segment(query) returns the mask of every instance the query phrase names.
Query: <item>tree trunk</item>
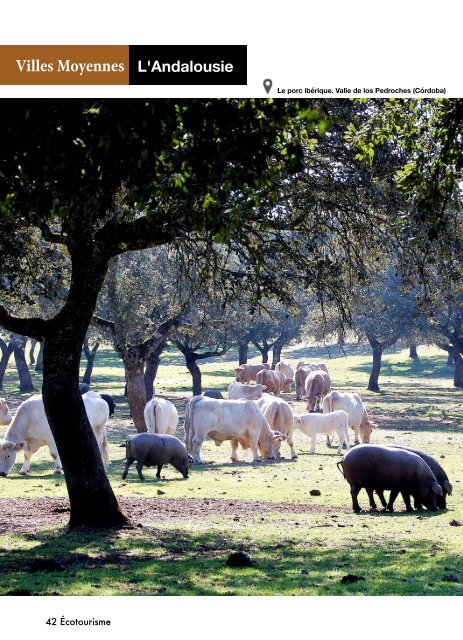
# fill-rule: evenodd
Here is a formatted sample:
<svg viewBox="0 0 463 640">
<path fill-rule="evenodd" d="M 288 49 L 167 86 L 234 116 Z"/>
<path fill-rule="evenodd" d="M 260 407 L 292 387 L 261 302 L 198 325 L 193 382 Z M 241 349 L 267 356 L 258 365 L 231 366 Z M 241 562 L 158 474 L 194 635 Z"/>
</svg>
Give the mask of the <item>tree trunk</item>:
<svg viewBox="0 0 463 640">
<path fill-rule="evenodd" d="M 96 354 L 100 343 L 97 341 L 92 349 L 90 349 L 88 344 L 88 340 L 85 340 L 84 345 L 84 353 L 86 357 L 87 363 L 85 372 L 83 377 L 82 382 L 89 385 L 91 384 L 91 378 L 93 370 Z"/>
<path fill-rule="evenodd" d="M 262 358 L 262 362 L 263 364 L 268 363 L 268 358 L 271 347 L 271 345 L 268 345 L 265 341 L 262 346 L 258 343 L 257 342 L 253 342 L 254 345 L 258 350 L 261 354 Z"/>
<path fill-rule="evenodd" d="M 419 357 L 417 351 L 417 346 L 416 344 L 412 344 L 410 345 L 409 354 L 409 358 L 414 359 L 418 359 Z"/>
<path fill-rule="evenodd" d="M 190 373 L 192 377 L 192 390 L 194 396 L 202 394 L 202 378 L 200 369 L 193 354 L 185 355 L 186 366 Z"/>
<path fill-rule="evenodd" d="M 10 340 L 13 344 L 13 352 L 20 383 L 19 390 L 23 393 L 36 391 L 32 379 L 26 360 L 25 353 L 25 349 L 27 341 L 27 338 L 23 336 L 15 336 Z"/>
<path fill-rule="evenodd" d="M 37 342 L 36 340 L 32 340 L 30 341 L 29 356 L 29 365 L 33 365 L 36 363 L 34 355 L 35 345 L 36 347 Z"/>
<path fill-rule="evenodd" d="M 371 372 L 367 389 L 374 392 L 379 392 L 380 390 L 378 382 L 381 368 L 382 358 L 383 346 L 375 340 L 370 342 L 373 353 L 373 364 Z"/>
<path fill-rule="evenodd" d="M 4 377 L 8 364 L 13 349 L 11 344 L 7 344 L 5 341 L 0 338 L 0 347 L 2 354 L 0 362 L 0 390 L 4 389 L 3 386 Z"/>
<path fill-rule="evenodd" d="M 447 366 L 454 366 L 454 359 L 451 353 L 448 353 Z"/>
<path fill-rule="evenodd" d="M 273 347 L 273 353 L 272 364 L 271 368 L 274 370 L 277 363 L 281 361 L 281 353 L 283 346 L 282 344 L 276 343 L 275 343 Z"/>
<path fill-rule="evenodd" d="M 162 352 L 165 347 L 166 343 L 164 342 L 151 353 L 145 361 L 145 369 L 144 376 L 146 400 L 147 402 L 153 398 L 154 392 L 154 382 L 156 378 L 159 365 L 160 361 L 160 356 Z"/>
<path fill-rule="evenodd" d="M 238 348 L 239 346 L 239 365 L 246 364 L 247 364 L 248 354 L 248 343 L 246 342 L 242 342 L 244 343 L 239 343 Z"/>
<path fill-rule="evenodd" d="M 85 526 L 95 528 L 120 528 L 128 523 L 126 516 L 121 512 L 105 471 L 97 443 L 87 417 L 79 387 L 79 372 L 83 342 L 95 308 L 98 294 L 103 282 L 107 266 L 106 260 L 93 256 L 90 248 L 86 247 L 87 236 L 83 228 L 79 244 L 71 253 L 73 266 L 71 283 L 67 301 L 60 313 L 47 326 L 49 333 L 45 334 L 44 356 L 43 398 L 47 417 L 61 458 L 70 502 L 70 527 Z"/>
<path fill-rule="evenodd" d="M 37 358 L 35 369 L 36 371 L 41 372 L 43 371 L 43 355 L 44 345 L 43 341 L 41 342 L 40 343 L 40 347 L 39 352 Z"/>
<path fill-rule="evenodd" d="M 463 361 L 462 354 L 456 350 L 452 352 L 453 359 L 455 363 L 454 378 L 454 386 L 458 388 L 463 388 Z"/>
<path fill-rule="evenodd" d="M 145 358 L 141 347 L 131 346 L 123 354 L 123 359 L 125 370 L 127 395 L 130 412 L 135 427 L 138 433 L 147 432 L 144 416 L 144 409 L 147 401 L 145 384 L 144 371 Z"/>
</svg>

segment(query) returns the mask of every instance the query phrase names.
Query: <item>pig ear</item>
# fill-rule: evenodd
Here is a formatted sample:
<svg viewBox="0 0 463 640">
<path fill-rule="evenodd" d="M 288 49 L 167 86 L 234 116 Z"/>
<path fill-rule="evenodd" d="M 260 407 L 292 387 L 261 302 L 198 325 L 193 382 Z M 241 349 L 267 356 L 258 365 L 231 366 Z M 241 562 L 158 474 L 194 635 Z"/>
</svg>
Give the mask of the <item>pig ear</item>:
<svg viewBox="0 0 463 640">
<path fill-rule="evenodd" d="M 450 496 L 452 494 L 453 488 L 451 484 L 448 480 L 445 480 L 442 484 L 442 486 L 447 492 Z"/>
<path fill-rule="evenodd" d="M 443 491 L 441 486 L 437 483 L 437 482 L 433 484 L 432 487 L 433 492 L 440 496 L 443 496 Z"/>
</svg>

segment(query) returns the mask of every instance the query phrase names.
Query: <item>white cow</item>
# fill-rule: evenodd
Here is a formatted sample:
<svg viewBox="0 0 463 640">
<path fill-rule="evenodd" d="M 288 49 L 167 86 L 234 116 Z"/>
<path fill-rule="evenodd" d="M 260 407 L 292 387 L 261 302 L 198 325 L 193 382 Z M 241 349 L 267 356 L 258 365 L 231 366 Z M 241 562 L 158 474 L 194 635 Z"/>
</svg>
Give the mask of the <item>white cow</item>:
<svg viewBox="0 0 463 640">
<path fill-rule="evenodd" d="M 1 398 L 0 399 L 0 425 L 8 425 L 12 421 L 12 417 L 10 413 L 9 414 L 9 409 L 5 399 Z"/>
<path fill-rule="evenodd" d="M 294 460 L 298 457 L 294 449 L 293 442 L 293 413 L 288 403 L 280 397 L 276 397 L 265 393 L 264 396 L 256 402 L 270 426 L 273 430 L 284 434 L 291 451 L 291 456 Z"/>
<path fill-rule="evenodd" d="M 41 446 L 48 446 L 51 455 L 55 462 L 54 473 L 62 473 L 62 467 L 58 452 L 45 412 L 42 395 L 34 395 L 20 405 L 14 418 L 5 434 L 4 439 L 0 441 L 0 476 L 7 476 L 16 459 L 16 453 L 20 450 L 24 451 L 24 462 L 19 473 L 24 475 L 29 472 L 31 457 Z M 109 460 L 106 424 L 109 414 L 108 404 L 97 393 L 90 391 L 82 396 L 89 421 L 95 435 L 104 465 L 108 464 Z"/>
<path fill-rule="evenodd" d="M 144 411 L 145 422 L 149 433 L 154 433 L 175 435 L 179 419 L 177 410 L 173 403 L 163 398 L 155 397 L 146 404 Z"/>
<path fill-rule="evenodd" d="M 185 428 L 187 449 L 197 463 L 202 464 L 200 448 L 208 436 L 219 446 L 226 440 L 231 440 L 232 453 L 231 457 L 232 461 L 237 461 L 237 450 L 239 443 L 244 448 L 251 448 L 254 462 L 262 462 L 259 451 L 264 459 L 276 459 L 279 444 L 284 438 L 283 434 L 272 431 L 260 410 L 254 402 L 242 399 L 236 400 L 219 400 L 201 396 L 195 396 L 187 405 L 185 415 Z"/>
<path fill-rule="evenodd" d="M 318 433 L 330 435 L 337 433 L 339 440 L 339 447 L 337 453 L 342 453 L 342 448 L 344 443 L 349 451 L 348 414 L 344 411 L 338 410 L 331 413 L 324 414 L 318 413 L 307 413 L 294 416 L 294 426 L 299 429 L 311 439 L 311 453 L 315 453 L 316 437 Z"/>
<path fill-rule="evenodd" d="M 250 384 L 243 384 L 235 380 L 230 383 L 228 390 L 229 399 L 239 399 L 256 400 L 262 397 L 263 392 L 266 390 L 266 386 L 259 384 L 254 385 Z"/>
<path fill-rule="evenodd" d="M 359 444 L 359 433 L 362 443 L 369 443 L 371 434 L 373 429 L 379 425 L 369 420 L 367 412 L 359 395 L 355 393 L 332 391 L 325 396 L 323 403 L 323 412 L 326 413 L 341 409 L 347 412 L 349 419 L 349 425 L 354 431 L 355 435 L 354 440 L 355 444 Z"/>
<path fill-rule="evenodd" d="M 279 361 L 275 366 L 275 371 L 277 371 L 281 373 L 287 378 L 294 380 L 294 371 L 291 365 L 290 364 L 283 361 Z"/>
</svg>

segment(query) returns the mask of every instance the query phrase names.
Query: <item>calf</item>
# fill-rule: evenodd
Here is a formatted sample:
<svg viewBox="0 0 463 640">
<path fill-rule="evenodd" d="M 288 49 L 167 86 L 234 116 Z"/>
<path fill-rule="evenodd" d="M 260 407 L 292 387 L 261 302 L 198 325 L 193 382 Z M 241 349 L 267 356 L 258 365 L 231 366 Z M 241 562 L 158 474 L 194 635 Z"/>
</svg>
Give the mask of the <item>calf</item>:
<svg viewBox="0 0 463 640">
<path fill-rule="evenodd" d="M 268 393 L 272 393 L 276 396 L 279 396 L 281 392 L 285 392 L 289 393 L 291 389 L 292 380 L 279 372 L 270 370 L 262 370 L 257 375 L 257 382 L 265 386 Z"/>
<path fill-rule="evenodd" d="M 412 495 L 420 504 L 424 504 L 429 510 L 436 510 L 436 496 L 443 496 L 442 488 L 438 483 L 431 469 L 421 457 L 410 451 L 383 446 L 364 444 L 348 451 L 341 462 L 337 463 L 350 486 L 352 499 L 353 510 L 357 513 L 361 510 L 358 501 L 358 494 L 363 487 L 368 495 L 371 509 L 377 509 L 372 492 L 390 490 L 391 492 L 387 509 L 393 512 L 393 504 L 399 492 L 403 492 L 406 496 Z M 412 509 L 407 503 L 407 510 Z"/>
<path fill-rule="evenodd" d="M 266 369 L 267 371 L 271 367 L 266 363 L 262 363 L 254 365 L 245 364 L 241 365 L 235 368 L 235 376 L 237 381 L 243 383 L 249 383 L 253 381 L 256 381 L 256 377 L 259 371 Z"/>
<path fill-rule="evenodd" d="M 275 365 L 275 371 L 277 371 L 281 373 L 287 378 L 294 380 L 294 371 L 291 365 L 288 363 L 281 361 Z"/>
<path fill-rule="evenodd" d="M 331 435 L 336 432 L 339 440 L 339 447 L 337 453 L 341 453 L 344 443 L 349 451 L 348 415 L 345 411 L 339 410 L 328 414 L 312 413 L 308 413 L 294 416 L 294 426 L 311 438 L 311 453 L 315 453 L 316 437 L 318 433 Z"/>
<path fill-rule="evenodd" d="M 321 410 L 321 404 L 325 395 L 330 391 L 331 383 L 329 375 L 324 370 L 316 370 L 309 373 L 305 381 L 305 391 L 306 395 L 304 397 L 307 401 L 307 411 L 312 412 Z"/>
<path fill-rule="evenodd" d="M 257 400 L 262 397 L 263 392 L 267 389 L 263 384 L 250 385 L 246 385 L 241 383 L 237 380 L 233 380 L 229 386 L 228 391 L 228 395 L 229 399 L 238 399 Z"/>
<path fill-rule="evenodd" d="M 126 478 L 131 465 L 136 461 L 136 467 L 139 478 L 144 481 L 142 473 L 143 466 L 151 467 L 157 465 L 157 470 L 156 477 L 159 478 L 163 465 L 170 464 L 187 479 L 189 468 L 187 451 L 183 443 L 174 436 L 167 434 L 141 433 L 131 439 L 126 441 L 126 463 L 122 479 Z"/>
</svg>

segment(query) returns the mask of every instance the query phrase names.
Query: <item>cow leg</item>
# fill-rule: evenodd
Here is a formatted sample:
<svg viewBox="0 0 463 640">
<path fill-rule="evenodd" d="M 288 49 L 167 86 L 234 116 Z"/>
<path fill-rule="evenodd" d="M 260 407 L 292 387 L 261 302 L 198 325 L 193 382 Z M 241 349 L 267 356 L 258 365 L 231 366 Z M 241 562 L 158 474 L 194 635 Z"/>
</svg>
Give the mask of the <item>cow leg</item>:
<svg viewBox="0 0 463 640">
<path fill-rule="evenodd" d="M 137 460 L 136 467 L 138 475 L 141 480 L 144 480 L 144 477 L 142 473 L 143 465 L 143 463 Z"/>
<path fill-rule="evenodd" d="M 30 468 L 31 457 L 34 452 L 34 451 L 29 450 L 25 449 L 24 452 L 24 461 L 22 467 L 19 472 L 19 474 L 23 475 L 27 474 Z"/>
<path fill-rule="evenodd" d="M 57 474 L 62 474 L 62 464 L 57 450 L 56 447 L 49 447 L 50 454 L 54 461 L 54 473 Z"/>
<path fill-rule="evenodd" d="M 359 444 L 359 427 L 354 427 L 354 444 Z"/>
<path fill-rule="evenodd" d="M 337 434 L 339 442 L 337 453 L 342 455 L 342 451 L 345 441 L 346 443 L 344 435 L 341 433 L 339 433 Z"/>
<path fill-rule="evenodd" d="M 356 513 L 360 513 L 361 509 L 359 504 L 358 501 L 358 495 L 361 489 L 361 487 L 357 485 L 351 485 L 351 495 L 352 499 L 353 511 Z"/>
<path fill-rule="evenodd" d="M 412 512 L 414 511 L 411 505 L 410 498 L 410 493 L 402 491 L 401 494 L 403 499 L 406 506 L 406 511 L 408 512 Z"/>
<path fill-rule="evenodd" d="M 292 434 L 289 434 L 287 438 L 287 442 L 290 448 L 291 454 L 292 459 L 297 459 L 298 457 L 297 453 L 295 452 L 294 445 L 293 441 Z"/>
<path fill-rule="evenodd" d="M 162 465 L 157 465 L 157 469 L 156 478 L 160 479 L 161 477 L 161 472 L 163 465 L 161 464 Z"/>
<path fill-rule="evenodd" d="M 201 464 L 202 464 L 201 456 L 200 455 L 200 450 L 203 442 L 200 438 L 195 435 L 193 438 L 192 443 L 192 449 L 193 453 L 192 454 L 194 459 L 196 463 Z"/>
<path fill-rule="evenodd" d="M 385 512 L 387 509 L 387 503 L 384 497 L 384 493 L 382 489 L 376 489 L 376 492 L 379 498 Z"/>
<path fill-rule="evenodd" d="M 387 504 L 387 509 L 392 512 L 394 511 L 393 506 L 394 502 L 397 497 L 399 493 L 399 490 L 391 490 L 389 501 L 388 506 Z"/>
<path fill-rule="evenodd" d="M 124 479 L 127 477 L 128 471 L 130 467 L 133 463 L 135 460 L 135 458 L 130 457 L 132 458 L 127 458 L 124 471 L 122 475 L 122 479 Z"/>
<path fill-rule="evenodd" d="M 366 489 L 369 499 L 370 507 L 372 510 L 376 510 L 377 508 L 377 506 L 375 502 L 373 493 L 374 493 L 373 489 Z"/>
<path fill-rule="evenodd" d="M 316 443 L 316 434 L 312 434 L 311 437 L 311 453 L 313 454 L 315 453 Z"/>
<path fill-rule="evenodd" d="M 253 462 L 263 462 L 263 461 L 259 454 L 258 449 L 258 437 L 251 441 L 251 446 L 253 457 Z"/>
<path fill-rule="evenodd" d="M 332 441 L 332 435 L 326 434 L 326 443 L 327 447 L 331 447 Z"/>
<path fill-rule="evenodd" d="M 235 439 L 231 439 L 231 458 L 232 462 L 238 462 L 238 460 L 237 451 L 239 442 Z"/>
</svg>

